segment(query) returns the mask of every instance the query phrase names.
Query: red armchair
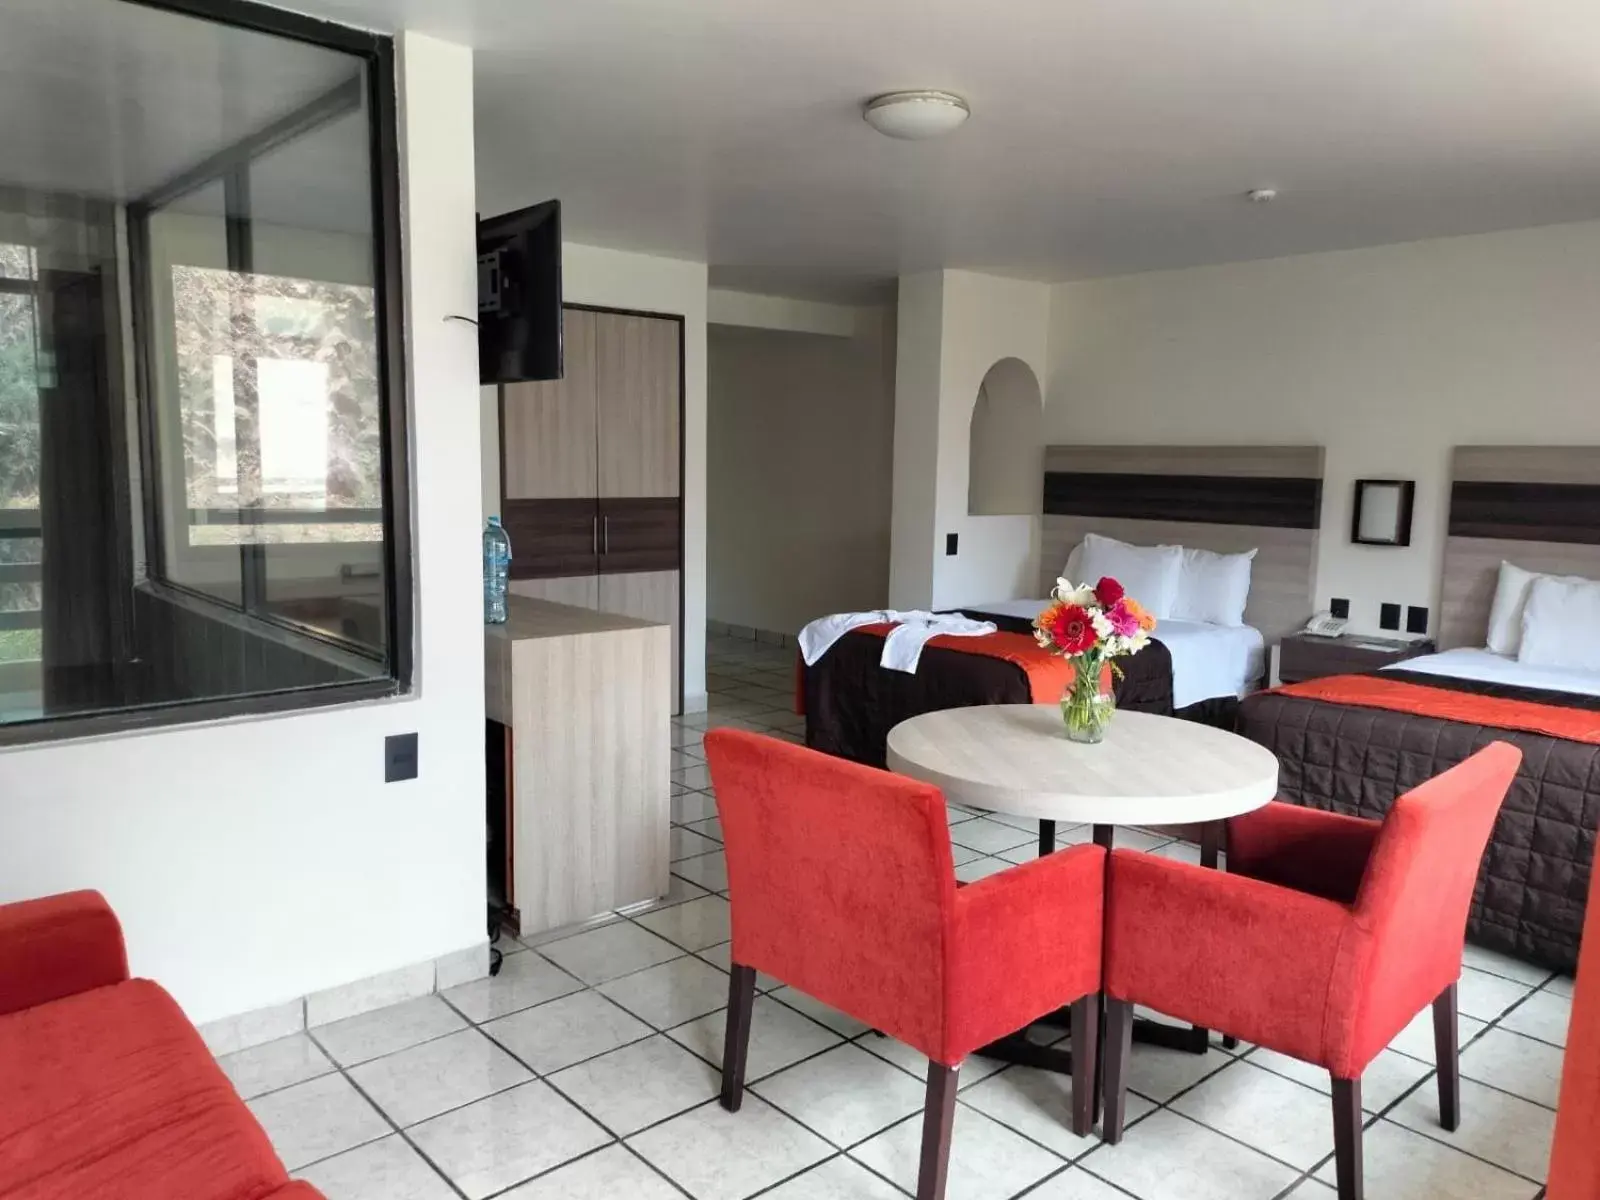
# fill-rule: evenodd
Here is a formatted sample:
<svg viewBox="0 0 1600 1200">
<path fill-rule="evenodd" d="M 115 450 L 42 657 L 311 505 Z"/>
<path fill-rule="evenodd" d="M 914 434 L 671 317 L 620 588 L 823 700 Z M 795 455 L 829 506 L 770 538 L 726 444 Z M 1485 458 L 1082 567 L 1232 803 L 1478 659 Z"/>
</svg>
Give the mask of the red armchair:
<svg viewBox="0 0 1600 1200">
<path fill-rule="evenodd" d="M 1132 1003 L 1140 1003 L 1325 1068 L 1331 1076 L 1339 1200 L 1360 1200 L 1362 1189 L 1360 1078 L 1365 1068 L 1424 1007 L 1433 1004 L 1441 1115 L 1445 1129 L 1459 1125 L 1456 1003 L 1468 909 L 1485 845 L 1522 756 L 1515 747 L 1498 742 L 1398 799 L 1381 824 L 1275 803 L 1229 824 L 1228 874 L 1122 850 L 1112 854 L 1108 876 L 1106 951 L 1107 1024 L 1104 1139 L 1121 1140 Z"/>
<path fill-rule="evenodd" d="M 725 840 L 732 907 L 732 969 L 721 1103 L 737 1112 L 742 1094 L 756 971 L 763 971 L 920 1050 L 929 1060 L 918 1200 L 937 1200 L 944 1192 L 959 1066 L 967 1054 L 1067 1004 L 1073 1006 L 1073 1131 L 1086 1136 L 1091 1126 L 1103 922 L 1104 850 L 1077 846 L 958 889 L 953 872 L 945 804 L 937 788 L 768 738 L 718 729 L 704 739 Z"/>
<path fill-rule="evenodd" d="M 150 981 L 130 980 L 120 926 L 104 899 L 95 892 L 79 892 L 0 907 L 0 1150 L 0 1197 L 18 1200 L 177 1200 L 320 1200 L 320 1193 L 304 1183 L 291 1183 L 267 1138 L 172 998 Z"/>
</svg>

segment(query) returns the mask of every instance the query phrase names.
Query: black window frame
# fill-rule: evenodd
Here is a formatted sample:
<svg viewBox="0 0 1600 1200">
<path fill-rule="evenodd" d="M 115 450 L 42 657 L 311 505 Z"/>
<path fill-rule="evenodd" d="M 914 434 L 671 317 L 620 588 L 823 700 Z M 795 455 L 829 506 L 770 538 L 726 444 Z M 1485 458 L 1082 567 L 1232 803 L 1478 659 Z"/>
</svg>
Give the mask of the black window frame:
<svg viewBox="0 0 1600 1200">
<path fill-rule="evenodd" d="M 174 700 L 150 705 L 0 724 L 0 747 L 246 716 L 267 715 L 410 693 L 414 677 L 415 614 L 407 389 L 396 60 L 393 38 L 245 0 L 113 0 L 293 40 L 349 54 L 365 63 L 363 95 L 369 122 L 381 462 L 386 674 L 369 679 L 225 696 Z M 241 158 L 249 147 L 261 151 L 287 135 L 273 127 L 204 161 L 145 196 L 126 204 L 130 309 L 128 317 L 133 352 L 147 580 L 128 579 L 128 587 L 150 587 L 236 613 L 241 608 L 167 580 L 162 569 L 161 490 L 152 357 L 147 218 L 161 203 L 224 176 L 216 169 L 225 157 Z M 251 616 L 348 652 L 350 644 L 294 621 L 252 611 Z"/>
</svg>

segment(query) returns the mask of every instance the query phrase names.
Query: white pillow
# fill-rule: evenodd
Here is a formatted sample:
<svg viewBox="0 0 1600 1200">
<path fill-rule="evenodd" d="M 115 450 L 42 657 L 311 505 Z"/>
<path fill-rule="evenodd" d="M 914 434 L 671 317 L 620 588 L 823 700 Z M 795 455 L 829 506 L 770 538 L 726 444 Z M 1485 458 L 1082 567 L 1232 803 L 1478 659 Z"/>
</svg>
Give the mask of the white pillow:
<svg viewBox="0 0 1600 1200">
<path fill-rule="evenodd" d="M 1518 661 L 1529 665 L 1600 671 L 1600 582 L 1573 577 L 1539 576 L 1531 584 L 1523 611 Z"/>
<path fill-rule="evenodd" d="M 1250 589 L 1252 564 L 1258 550 L 1235 554 L 1224 554 L 1201 549 L 1184 547 L 1177 593 L 1171 615 L 1173 619 L 1208 623 L 1233 627 L 1241 627 Z"/>
<path fill-rule="evenodd" d="M 1539 576 L 1506 561 L 1502 561 L 1488 625 L 1486 645 L 1491 652 L 1507 656 L 1517 656 L 1521 639 L 1524 608 L 1532 585 Z"/>
<path fill-rule="evenodd" d="M 1072 553 L 1067 565 L 1067 577 L 1075 584 L 1095 585 L 1103 577 L 1115 578 L 1130 595 L 1158 620 L 1170 618 L 1176 597 L 1182 562 L 1182 549 L 1176 546 L 1141 547 L 1089 533 Z"/>
</svg>

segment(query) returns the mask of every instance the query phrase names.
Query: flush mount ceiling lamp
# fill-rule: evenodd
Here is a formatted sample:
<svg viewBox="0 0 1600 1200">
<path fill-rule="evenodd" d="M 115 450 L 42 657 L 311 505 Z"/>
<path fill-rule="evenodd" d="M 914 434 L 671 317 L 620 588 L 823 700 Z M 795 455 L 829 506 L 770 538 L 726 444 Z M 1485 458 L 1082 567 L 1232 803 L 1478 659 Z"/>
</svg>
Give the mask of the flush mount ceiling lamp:
<svg viewBox="0 0 1600 1200">
<path fill-rule="evenodd" d="M 888 93 L 873 98 L 865 105 L 863 117 L 877 131 L 889 137 L 906 140 L 922 140 L 947 134 L 962 125 L 970 115 L 969 105 L 961 96 L 941 90 L 914 90 Z"/>
</svg>

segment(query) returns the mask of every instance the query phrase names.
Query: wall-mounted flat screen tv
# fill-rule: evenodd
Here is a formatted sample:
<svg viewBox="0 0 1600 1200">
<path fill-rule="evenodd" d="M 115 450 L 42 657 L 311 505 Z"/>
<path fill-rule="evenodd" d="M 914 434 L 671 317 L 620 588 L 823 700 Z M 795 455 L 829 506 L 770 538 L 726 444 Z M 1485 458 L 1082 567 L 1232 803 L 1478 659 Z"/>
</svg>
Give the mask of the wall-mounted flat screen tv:
<svg viewBox="0 0 1600 1200">
<path fill-rule="evenodd" d="M 488 384 L 559 379 L 563 373 L 563 341 L 560 201 L 552 200 L 510 213 L 478 221 L 480 383 Z"/>
</svg>

